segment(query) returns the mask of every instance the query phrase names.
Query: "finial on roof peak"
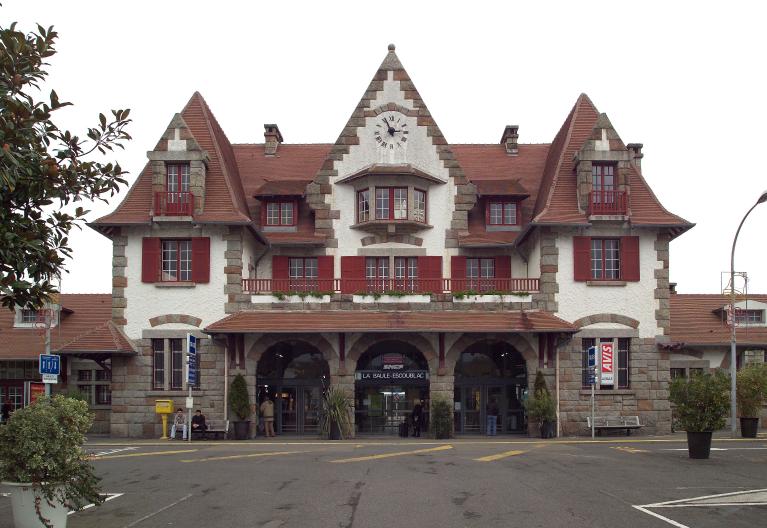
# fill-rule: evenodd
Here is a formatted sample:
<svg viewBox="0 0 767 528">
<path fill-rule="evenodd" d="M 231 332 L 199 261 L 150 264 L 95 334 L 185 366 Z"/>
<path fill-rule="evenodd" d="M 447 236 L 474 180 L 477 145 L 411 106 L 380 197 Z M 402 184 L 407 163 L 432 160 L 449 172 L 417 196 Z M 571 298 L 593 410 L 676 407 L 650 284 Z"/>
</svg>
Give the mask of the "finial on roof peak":
<svg viewBox="0 0 767 528">
<path fill-rule="evenodd" d="M 388 50 L 391 52 L 395 51 L 396 48 L 395 44 L 392 43 L 388 45 Z"/>
</svg>

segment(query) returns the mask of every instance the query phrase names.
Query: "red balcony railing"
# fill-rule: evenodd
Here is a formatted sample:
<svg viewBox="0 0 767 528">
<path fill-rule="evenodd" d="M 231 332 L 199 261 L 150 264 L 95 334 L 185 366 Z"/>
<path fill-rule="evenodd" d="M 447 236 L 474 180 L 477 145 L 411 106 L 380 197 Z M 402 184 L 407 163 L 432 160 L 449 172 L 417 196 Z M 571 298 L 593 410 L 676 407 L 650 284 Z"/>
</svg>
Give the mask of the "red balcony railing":
<svg viewBox="0 0 767 528">
<path fill-rule="evenodd" d="M 254 294 L 285 293 L 321 293 L 325 294 L 340 293 L 376 293 L 383 294 L 389 292 L 417 294 L 442 293 L 473 293 L 480 294 L 522 292 L 537 292 L 539 288 L 539 278 L 484 279 L 452 279 L 448 278 L 428 279 L 360 279 L 337 278 L 333 279 L 242 279 L 243 292 Z"/>
<path fill-rule="evenodd" d="M 589 193 L 589 215 L 625 215 L 627 212 L 627 195 L 625 191 L 613 191 L 601 190 L 599 191 L 593 191 Z"/>
<path fill-rule="evenodd" d="M 194 201 L 193 193 L 187 192 L 159 192 L 155 194 L 154 213 L 155 216 L 192 216 Z"/>
</svg>

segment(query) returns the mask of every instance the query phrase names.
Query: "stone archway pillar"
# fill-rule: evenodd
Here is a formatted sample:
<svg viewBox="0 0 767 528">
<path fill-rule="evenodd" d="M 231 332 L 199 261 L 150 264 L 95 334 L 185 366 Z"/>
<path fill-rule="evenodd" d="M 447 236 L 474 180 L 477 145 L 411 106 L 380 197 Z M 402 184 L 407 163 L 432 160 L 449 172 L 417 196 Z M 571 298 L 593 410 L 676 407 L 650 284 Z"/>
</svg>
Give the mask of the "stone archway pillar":
<svg viewBox="0 0 767 528">
<path fill-rule="evenodd" d="M 453 408 L 454 386 L 454 376 L 455 360 L 450 358 L 446 358 L 443 368 L 439 366 L 439 358 L 434 358 L 429 361 L 430 380 L 429 387 L 429 393 L 430 403 L 438 399 L 443 398 L 449 402 L 451 409 Z M 454 415 L 451 412 L 451 423 Z M 456 426 L 453 423 L 453 432 Z M 429 411 L 431 414 L 431 407 Z"/>
<path fill-rule="evenodd" d="M 339 362 L 335 362 L 331 369 L 330 378 L 330 387 L 339 389 L 344 392 L 350 405 L 350 412 L 351 436 L 352 438 L 356 436 L 355 425 L 355 379 L 356 361 L 347 357 L 345 362 L 345 366 L 339 366 Z"/>
</svg>

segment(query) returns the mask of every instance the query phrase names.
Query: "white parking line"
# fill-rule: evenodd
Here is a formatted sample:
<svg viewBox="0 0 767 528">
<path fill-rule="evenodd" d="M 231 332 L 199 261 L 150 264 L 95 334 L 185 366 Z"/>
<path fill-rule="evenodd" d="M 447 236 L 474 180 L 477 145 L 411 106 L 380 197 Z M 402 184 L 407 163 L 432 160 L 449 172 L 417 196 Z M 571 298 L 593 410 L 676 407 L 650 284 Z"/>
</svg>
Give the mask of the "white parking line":
<svg viewBox="0 0 767 528">
<path fill-rule="evenodd" d="M 758 489 L 754 490 L 742 491 L 695 497 L 655 503 L 643 505 L 632 505 L 632 507 L 642 512 L 662 520 L 673 526 L 680 528 L 691 528 L 688 526 L 680 523 L 650 510 L 650 509 L 692 507 L 715 507 L 738 506 L 762 506 L 767 505 L 767 489 Z M 749 500 L 737 501 L 738 496 L 744 497 L 750 495 L 757 500 Z M 719 500 L 725 497 L 731 498 L 734 500 Z"/>
<path fill-rule="evenodd" d="M 104 495 L 106 496 L 104 503 L 110 501 L 124 495 L 124 493 L 108 493 Z M 91 503 L 82 507 L 78 510 L 68 512 L 68 515 L 72 515 L 94 507 L 96 505 Z"/>
<path fill-rule="evenodd" d="M 710 450 L 713 451 L 719 451 L 742 450 L 767 450 L 767 447 L 746 447 L 738 448 L 740 447 L 728 448 L 719 448 L 711 447 Z M 666 448 L 661 450 L 672 451 L 688 451 L 688 448 Z"/>
<path fill-rule="evenodd" d="M 139 447 L 126 447 L 124 448 L 117 448 L 109 450 L 91 454 L 90 456 L 99 457 L 127 451 L 137 450 Z"/>
</svg>

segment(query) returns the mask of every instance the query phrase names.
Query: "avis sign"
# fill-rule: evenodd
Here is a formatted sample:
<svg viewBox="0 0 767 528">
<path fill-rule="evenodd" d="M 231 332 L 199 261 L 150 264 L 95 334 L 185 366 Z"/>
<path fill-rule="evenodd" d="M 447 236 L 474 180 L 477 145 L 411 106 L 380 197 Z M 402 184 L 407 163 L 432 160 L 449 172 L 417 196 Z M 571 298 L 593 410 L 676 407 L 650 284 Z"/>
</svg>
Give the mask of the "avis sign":
<svg viewBox="0 0 767 528">
<path fill-rule="evenodd" d="M 601 376 L 600 385 L 614 385 L 614 350 L 613 343 L 600 343 L 601 367 Z"/>
</svg>

